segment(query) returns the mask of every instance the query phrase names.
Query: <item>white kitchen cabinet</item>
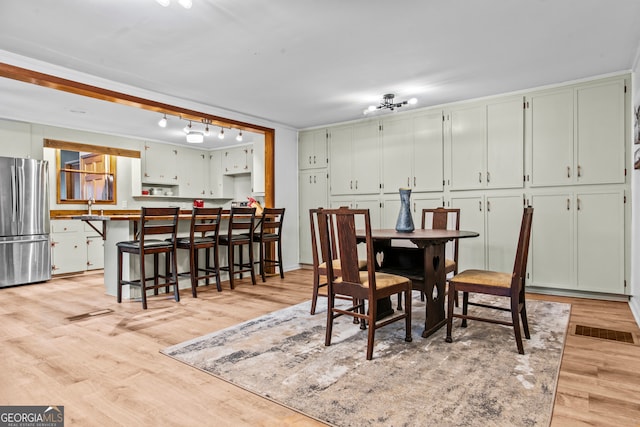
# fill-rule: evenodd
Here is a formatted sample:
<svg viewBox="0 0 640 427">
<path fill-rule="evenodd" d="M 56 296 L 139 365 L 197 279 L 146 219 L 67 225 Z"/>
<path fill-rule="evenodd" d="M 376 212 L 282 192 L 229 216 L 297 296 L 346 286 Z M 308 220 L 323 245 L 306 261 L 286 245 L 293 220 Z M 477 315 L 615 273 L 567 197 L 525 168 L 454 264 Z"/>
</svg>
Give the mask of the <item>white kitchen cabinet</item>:
<svg viewBox="0 0 640 427">
<path fill-rule="evenodd" d="M 382 126 L 382 147 L 383 189 L 385 193 L 397 192 L 399 188 L 411 188 L 414 192 L 427 191 L 441 191 L 443 187 L 443 115 L 440 111 L 383 120 Z"/>
<path fill-rule="evenodd" d="M 298 147 L 298 166 L 301 170 L 321 168 L 326 168 L 328 163 L 327 156 L 327 133 L 326 129 L 322 129 L 318 130 L 306 131 L 300 133 Z"/>
<path fill-rule="evenodd" d="M 625 120 L 625 80 L 621 78 L 537 93 L 527 97 L 531 148 L 531 187 L 585 184 L 612 184 L 625 182 L 625 166 L 624 162 L 625 144 L 624 124 Z"/>
<path fill-rule="evenodd" d="M 251 147 L 247 146 L 240 147 L 234 147 L 223 150 L 222 167 L 225 175 L 247 174 L 251 172 L 252 166 L 252 157 L 250 151 Z"/>
<path fill-rule="evenodd" d="M 31 145 L 31 123 L 18 122 L 9 120 L 0 120 L 0 152 L 2 156 L 24 158 L 32 158 Z"/>
<path fill-rule="evenodd" d="M 599 292 L 620 294 L 624 293 L 624 190 L 600 190 L 582 191 L 550 192 L 532 195 L 531 199 L 534 210 L 534 221 L 532 229 L 530 280 L 528 284 L 538 287 L 568 289 L 591 292 Z"/>
<path fill-rule="evenodd" d="M 86 270 L 91 270 L 100 269 L 104 268 L 104 240 L 99 236 L 85 236 L 86 248 L 86 260 L 87 258 L 86 266 Z"/>
<path fill-rule="evenodd" d="M 87 263 L 86 241 L 81 221 L 77 220 L 53 220 L 51 223 L 51 232 L 50 236 L 51 244 L 52 268 L 52 274 L 64 274 L 85 271 L 87 267 Z"/>
<path fill-rule="evenodd" d="M 264 137 L 261 138 L 263 139 L 254 141 L 252 149 L 253 166 L 251 171 L 252 187 L 252 194 L 255 196 L 264 196 L 266 187 L 265 184 L 265 148 Z"/>
<path fill-rule="evenodd" d="M 451 190 L 477 189 L 523 188 L 524 142 L 524 106 L 522 97 L 510 97 L 489 102 L 456 108 L 448 114 L 450 130 L 451 162 Z"/>
<path fill-rule="evenodd" d="M 209 197 L 216 199 L 232 199 L 234 196 L 234 186 L 233 177 L 225 174 L 222 165 L 222 160 L 225 152 L 221 150 L 212 150 L 209 155 Z"/>
<path fill-rule="evenodd" d="M 327 170 L 326 169 L 308 170 L 303 170 L 299 172 L 299 241 L 300 263 L 311 264 L 313 261 L 311 247 L 311 237 L 309 217 L 309 210 L 321 207 L 328 208 L 327 199 Z"/>
<path fill-rule="evenodd" d="M 380 164 L 379 125 L 375 122 L 366 122 L 358 124 L 333 128 L 329 130 L 329 146 L 331 163 L 330 172 L 330 195 L 361 194 L 377 194 L 380 190 Z"/>
<path fill-rule="evenodd" d="M 490 195 L 456 195 L 451 198 L 451 207 L 460 209 L 460 230 L 479 232 L 480 237 L 460 239 L 459 246 L 459 272 L 468 269 L 487 269 L 495 271 L 512 272 L 515 253 L 519 235 L 524 200 L 522 194 L 492 194 Z"/>
<path fill-rule="evenodd" d="M 209 179 L 207 179 L 209 163 L 209 156 L 203 150 L 199 150 L 187 148 L 180 148 L 179 153 L 178 179 L 179 190 L 179 197 L 198 198 L 206 197 L 209 193 Z"/>
<path fill-rule="evenodd" d="M 178 157 L 178 149 L 173 145 L 145 142 L 144 146 L 142 164 L 143 168 L 142 173 L 142 183 L 149 184 L 159 184 L 178 185 L 178 164 L 180 160 Z"/>
</svg>

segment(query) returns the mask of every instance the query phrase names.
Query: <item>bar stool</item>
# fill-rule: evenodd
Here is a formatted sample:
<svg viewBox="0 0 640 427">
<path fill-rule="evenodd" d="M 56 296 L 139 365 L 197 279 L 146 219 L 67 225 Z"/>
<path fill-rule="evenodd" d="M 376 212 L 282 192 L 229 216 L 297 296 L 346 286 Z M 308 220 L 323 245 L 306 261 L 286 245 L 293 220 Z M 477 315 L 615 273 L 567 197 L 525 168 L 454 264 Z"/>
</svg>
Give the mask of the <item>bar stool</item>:
<svg viewBox="0 0 640 427">
<path fill-rule="evenodd" d="M 222 208 L 203 208 L 193 207 L 189 237 L 181 237 L 177 238 L 177 248 L 189 250 L 189 255 L 190 269 L 186 272 L 178 273 L 179 276 L 189 276 L 191 281 L 192 295 L 195 299 L 197 296 L 197 287 L 200 280 L 205 280 L 205 285 L 208 286 L 211 278 L 215 278 L 217 290 L 222 291 L 220 280 L 220 274 L 218 254 L 219 230 Z M 198 254 L 201 249 L 205 249 L 205 257 L 206 259 L 204 268 L 199 266 Z M 211 266 L 211 251 L 213 248 L 213 266 Z"/>
<path fill-rule="evenodd" d="M 265 265 L 278 267 L 281 278 L 284 278 L 282 263 L 281 236 L 282 230 L 282 226 L 285 210 L 284 208 L 264 208 L 261 219 L 258 226 L 259 229 L 256 233 L 254 230 L 253 242 L 259 244 L 259 261 L 254 262 L 260 265 L 260 272 L 263 282 L 266 282 Z M 272 243 L 277 245 L 276 259 L 271 259 L 269 254 L 266 251 L 266 245 Z"/>
<path fill-rule="evenodd" d="M 227 233 L 219 236 L 219 244 L 228 247 L 228 265 L 220 268 L 221 270 L 229 272 L 230 289 L 234 289 L 234 277 L 237 273 L 243 278 L 243 273 L 248 272 L 251 274 L 252 284 L 256 284 L 253 252 L 251 246 L 254 238 L 255 218 L 255 208 L 241 207 L 231 207 Z M 248 246 L 249 259 L 248 263 L 243 263 L 243 246 Z M 239 263 L 235 262 L 234 257 L 235 247 L 238 247 L 239 257 Z"/>
<path fill-rule="evenodd" d="M 142 207 L 141 211 L 139 236 L 138 240 L 119 242 L 116 245 L 118 249 L 118 275 L 117 302 L 122 303 L 122 285 L 140 286 L 141 290 L 142 305 L 143 309 L 147 309 L 147 290 L 154 290 L 154 294 L 158 295 L 158 289 L 164 287 L 168 290 L 170 286 L 174 286 L 174 300 L 179 302 L 179 293 L 177 276 L 176 247 L 176 237 L 179 208 L 148 208 Z M 139 255 L 140 263 L 140 278 L 136 280 L 122 280 L 122 269 L 123 253 L 135 254 Z M 170 259 L 173 266 L 171 275 L 167 269 L 164 275 L 160 275 L 158 271 L 158 259 L 160 253 L 164 253 L 166 257 Z M 145 255 L 154 255 L 154 275 L 148 279 L 145 272 Z M 167 235 L 171 236 L 167 239 L 148 239 L 147 235 Z M 165 278 L 164 283 L 159 283 L 159 278 Z M 153 279 L 152 286 L 146 283 Z"/>
</svg>

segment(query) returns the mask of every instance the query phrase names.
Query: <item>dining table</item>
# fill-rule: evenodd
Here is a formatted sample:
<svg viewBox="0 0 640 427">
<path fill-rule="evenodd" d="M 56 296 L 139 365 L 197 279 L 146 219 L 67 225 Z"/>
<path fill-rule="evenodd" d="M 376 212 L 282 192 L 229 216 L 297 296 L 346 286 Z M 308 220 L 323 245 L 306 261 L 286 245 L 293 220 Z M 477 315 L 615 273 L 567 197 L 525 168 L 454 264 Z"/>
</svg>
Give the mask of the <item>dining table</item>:
<svg viewBox="0 0 640 427">
<path fill-rule="evenodd" d="M 394 229 L 372 229 L 371 232 L 378 271 L 404 276 L 411 280 L 413 289 L 423 292 L 426 300 L 425 311 L 425 324 L 422 337 L 426 338 L 435 332 L 446 323 L 445 301 L 446 295 L 445 250 L 447 242 L 458 239 L 479 237 L 479 233 L 474 231 L 431 229 L 417 229 L 411 232 L 399 232 Z M 394 312 L 390 298 L 379 301 L 378 310 L 388 316 Z M 364 239 L 365 234 L 364 230 L 356 230 L 358 239 Z"/>
</svg>

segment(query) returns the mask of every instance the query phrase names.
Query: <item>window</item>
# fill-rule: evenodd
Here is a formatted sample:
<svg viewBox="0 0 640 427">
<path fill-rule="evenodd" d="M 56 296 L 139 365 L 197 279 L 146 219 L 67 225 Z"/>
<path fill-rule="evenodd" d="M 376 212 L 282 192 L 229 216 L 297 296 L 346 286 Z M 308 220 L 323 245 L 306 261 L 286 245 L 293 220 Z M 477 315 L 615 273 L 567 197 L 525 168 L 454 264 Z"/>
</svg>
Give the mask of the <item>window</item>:
<svg viewBox="0 0 640 427">
<path fill-rule="evenodd" d="M 97 204 L 117 204 L 117 199 L 116 195 L 117 183 L 116 165 L 118 156 L 140 158 L 139 151 L 119 149 L 94 145 L 45 139 L 42 146 L 56 149 L 56 185 L 57 203 L 61 204 L 68 203 L 84 203 L 91 199 Z"/>
</svg>

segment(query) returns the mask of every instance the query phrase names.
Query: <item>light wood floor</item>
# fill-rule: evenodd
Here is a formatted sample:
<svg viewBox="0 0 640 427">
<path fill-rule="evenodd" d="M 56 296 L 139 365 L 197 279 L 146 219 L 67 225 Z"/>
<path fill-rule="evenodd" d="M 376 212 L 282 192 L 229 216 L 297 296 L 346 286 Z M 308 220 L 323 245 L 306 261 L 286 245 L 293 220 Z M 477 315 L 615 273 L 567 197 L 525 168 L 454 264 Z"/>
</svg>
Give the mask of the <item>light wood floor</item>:
<svg viewBox="0 0 640 427">
<path fill-rule="evenodd" d="M 223 292 L 200 287 L 199 298 L 193 299 L 187 290 L 182 291 L 180 304 L 162 297 L 149 300 L 149 310 L 143 311 L 137 302 L 116 303 L 114 297 L 104 295 L 102 274 L 98 273 L 55 279 L 45 284 L 0 289 L 0 405 L 64 405 L 66 426 L 317 426 L 322 424 L 159 354 L 160 349 L 309 299 L 311 292 L 311 270 L 299 270 L 286 273 L 285 281 L 276 276 L 254 286 L 242 280 L 232 292 L 225 283 Z M 566 341 L 552 426 L 637 426 L 640 421 L 640 345 L 569 335 Z M 640 332 L 626 303 L 550 297 L 531 296 L 573 303 L 571 323 L 633 332 L 637 342 Z M 90 312 L 96 315 L 78 319 L 72 318 Z M 100 310 L 114 310 L 103 315 Z"/>
</svg>

